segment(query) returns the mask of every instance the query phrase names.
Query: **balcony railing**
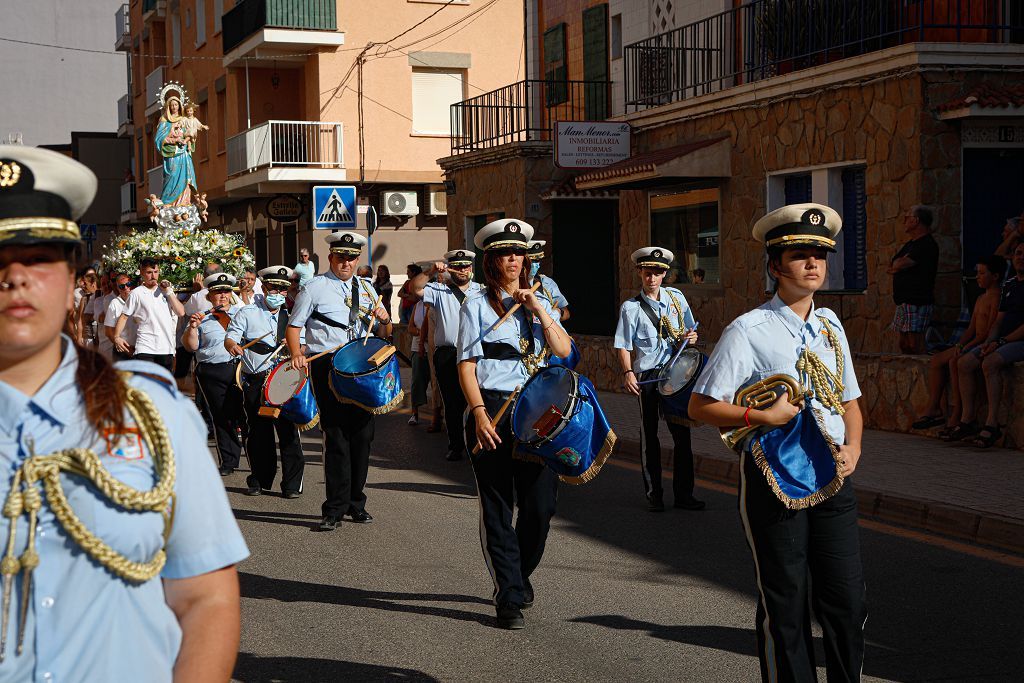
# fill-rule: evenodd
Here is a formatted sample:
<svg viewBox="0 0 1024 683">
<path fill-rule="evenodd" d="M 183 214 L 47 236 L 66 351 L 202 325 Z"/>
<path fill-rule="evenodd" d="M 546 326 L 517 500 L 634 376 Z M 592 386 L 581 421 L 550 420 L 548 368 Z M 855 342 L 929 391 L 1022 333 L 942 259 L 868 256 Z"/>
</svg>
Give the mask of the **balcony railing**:
<svg viewBox="0 0 1024 683">
<path fill-rule="evenodd" d="M 269 121 L 227 139 L 227 171 L 229 176 L 266 167 L 344 168 L 342 124 L 337 122 Z"/>
<path fill-rule="evenodd" d="M 130 40 L 130 18 L 129 5 L 125 2 L 118 10 L 115 15 L 115 27 L 116 31 L 115 44 L 115 49 L 119 49 L 123 46 L 127 46 Z"/>
<path fill-rule="evenodd" d="M 257 31 L 266 28 L 278 28 L 332 31 L 337 30 L 337 19 L 336 0 L 241 0 L 223 16 L 222 25 L 223 52 L 227 53 Z"/>
<path fill-rule="evenodd" d="M 162 194 L 164 176 L 163 175 L 163 165 L 147 170 L 147 180 L 146 195 L 155 195 L 159 198 Z"/>
<path fill-rule="evenodd" d="M 163 87 L 165 80 L 165 66 L 159 66 L 146 76 L 146 97 L 145 104 L 147 109 L 158 103 L 159 90 Z"/>
<path fill-rule="evenodd" d="M 127 94 L 118 99 L 117 103 L 118 113 L 118 125 L 119 129 L 124 126 L 131 125 L 133 121 L 132 98 Z"/>
<path fill-rule="evenodd" d="M 604 120 L 609 114 L 609 81 L 566 81 L 524 80 L 451 105 L 451 151 L 453 155 L 515 142 L 550 140 L 554 121 Z"/>
<path fill-rule="evenodd" d="M 121 185 L 120 191 L 121 205 L 121 213 L 122 217 L 136 213 L 136 185 L 133 181 Z"/>
<path fill-rule="evenodd" d="M 925 42 L 999 43 L 1024 41 L 1024 10 L 1018 0 L 754 0 L 738 7 L 625 47 L 625 101 L 627 112 L 652 107 L 906 43 Z"/>
</svg>

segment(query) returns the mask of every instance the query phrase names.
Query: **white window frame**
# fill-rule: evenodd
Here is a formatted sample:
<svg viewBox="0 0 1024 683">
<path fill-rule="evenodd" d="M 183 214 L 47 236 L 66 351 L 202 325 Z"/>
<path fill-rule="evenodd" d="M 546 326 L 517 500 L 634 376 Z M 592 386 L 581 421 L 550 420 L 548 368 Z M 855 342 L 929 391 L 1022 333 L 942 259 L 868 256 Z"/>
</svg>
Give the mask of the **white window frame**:
<svg viewBox="0 0 1024 683">
<path fill-rule="evenodd" d="M 416 136 L 450 137 L 455 132 L 450 129 L 451 123 L 450 106 L 446 106 L 443 119 L 447 124 L 443 130 L 431 129 L 429 123 L 417 118 L 417 76 L 433 75 L 438 77 L 457 79 L 459 83 L 459 96 L 455 102 L 465 100 L 465 93 L 467 74 L 465 69 L 451 69 L 413 68 L 412 71 L 410 84 L 412 92 L 412 110 L 411 135 Z"/>
</svg>

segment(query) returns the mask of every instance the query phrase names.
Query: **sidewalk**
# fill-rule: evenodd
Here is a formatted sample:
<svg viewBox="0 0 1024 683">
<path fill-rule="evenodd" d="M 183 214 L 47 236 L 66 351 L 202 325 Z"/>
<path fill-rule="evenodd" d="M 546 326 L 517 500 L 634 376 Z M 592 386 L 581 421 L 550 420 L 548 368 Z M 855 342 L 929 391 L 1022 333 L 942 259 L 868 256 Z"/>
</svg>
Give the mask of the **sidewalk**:
<svg viewBox="0 0 1024 683">
<path fill-rule="evenodd" d="M 997 448 L 983 450 L 919 436 L 871 430 L 865 430 L 863 456 L 854 475 L 862 516 L 949 536 L 1018 553 L 1024 553 L 1024 502 L 1020 482 L 1024 481 L 1024 452 Z M 716 430 L 706 425 L 692 431 L 697 478 L 736 485 L 738 458 L 721 441 Z M 600 403 L 619 439 L 613 457 L 639 462 L 639 411 L 636 399 L 623 393 L 599 392 Z M 659 431 L 664 467 L 671 470 L 671 436 L 662 421 Z"/>
</svg>

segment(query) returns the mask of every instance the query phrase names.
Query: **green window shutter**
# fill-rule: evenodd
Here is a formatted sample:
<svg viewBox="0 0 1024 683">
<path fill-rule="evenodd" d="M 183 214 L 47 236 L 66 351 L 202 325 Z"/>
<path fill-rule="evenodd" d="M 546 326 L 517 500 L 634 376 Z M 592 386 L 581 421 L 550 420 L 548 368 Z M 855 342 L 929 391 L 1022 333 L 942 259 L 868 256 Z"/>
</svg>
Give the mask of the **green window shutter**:
<svg viewBox="0 0 1024 683">
<path fill-rule="evenodd" d="M 547 83 L 545 89 L 545 104 L 550 107 L 567 101 L 568 97 L 566 80 L 568 80 L 567 67 L 565 59 L 566 53 L 565 24 L 561 23 L 545 31 L 543 39 L 544 53 L 544 78 Z"/>
<path fill-rule="evenodd" d="M 609 57 L 607 4 L 601 4 L 583 11 L 583 80 L 590 82 L 584 87 L 585 117 L 590 120 L 604 120 L 608 114 L 608 98 L 607 87 L 602 83 L 608 80 Z"/>
</svg>

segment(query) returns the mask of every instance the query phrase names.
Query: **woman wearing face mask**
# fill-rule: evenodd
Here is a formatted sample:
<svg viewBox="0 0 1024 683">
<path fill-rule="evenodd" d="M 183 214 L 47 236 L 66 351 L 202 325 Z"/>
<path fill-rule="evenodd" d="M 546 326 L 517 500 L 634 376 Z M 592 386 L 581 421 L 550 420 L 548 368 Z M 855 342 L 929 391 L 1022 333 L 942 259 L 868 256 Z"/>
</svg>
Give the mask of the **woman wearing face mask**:
<svg viewBox="0 0 1024 683">
<path fill-rule="evenodd" d="M 541 560 L 556 501 L 557 476 L 541 464 L 512 458 L 514 440 L 507 420 L 492 426 L 492 420 L 517 386 L 523 385 L 544 362 L 545 348 L 560 359 L 568 356 L 571 350 L 569 338 L 558 322 L 547 302 L 530 291 L 525 254 L 534 229 L 523 221 L 502 218 L 483 227 L 475 237 L 475 246 L 482 251 L 485 290 L 467 299 L 460 312 L 458 359 L 459 380 L 471 413 L 466 428 L 466 444 L 481 446 L 470 458 L 476 479 L 481 510 L 481 544 L 495 583 L 494 597 L 499 628 L 520 629 L 526 625 L 521 610 L 532 605 L 534 596 L 529 578 Z M 515 304 L 522 306 L 500 326 L 496 323 Z M 513 505 L 519 508 L 516 526 L 512 527 Z"/>
<path fill-rule="evenodd" d="M 528 256 L 530 266 L 529 277 L 531 282 L 541 282 L 538 293 L 547 300 L 549 304 L 558 314 L 560 322 L 568 320 L 570 315 L 568 302 L 555 281 L 547 275 L 540 274 L 541 262 L 545 255 L 544 249 L 546 244 L 545 240 L 534 240 L 529 243 Z"/>
<path fill-rule="evenodd" d="M 0 146 L 0 401 L 4 407 L 0 427 L 0 496 L 6 501 L 0 532 L 8 542 L 0 569 L 2 592 L 0 623 L 0 680 L 38 679 L 116 681 L 229 680 L 234 664 L 240 633 L 239 590 L 235 564 L 249 555 L 206 447 L 206 429 L 190 400 L 179 393 L 170 374 L 154 363 L 130 360 L 113 366 L 100 354 L 82 347 L 61 331 L 73 300 L 75 261 L 82 244 L 76 223 L 96 195 L 97 178 L 82 164 L 53 151 L 21 146 Z"/>
</svg>

